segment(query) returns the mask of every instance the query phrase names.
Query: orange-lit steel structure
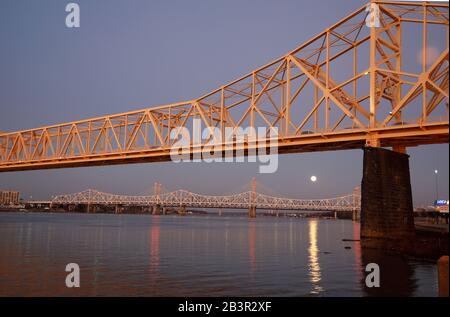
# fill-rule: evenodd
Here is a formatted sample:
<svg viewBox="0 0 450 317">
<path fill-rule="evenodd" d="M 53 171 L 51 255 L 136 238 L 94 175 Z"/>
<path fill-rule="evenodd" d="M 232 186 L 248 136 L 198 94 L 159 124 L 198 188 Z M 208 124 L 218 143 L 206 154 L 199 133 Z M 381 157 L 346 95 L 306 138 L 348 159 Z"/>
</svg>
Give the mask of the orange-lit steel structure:
<svg viewBox="0 0 450 317">
<path fill-rule="evenodd" d="M 170 132 L 181 127 L 191 128 L 194 119 L 200 119 L 204 127 L 217 127 L 224 133 L 225 127 L 278 127 L 278 153 L 291 153 L 360 148 L 366 145 L 378 147 L 392 147 L 401 153 L 407 147 L 425 144 L 448 143 L 448 84 L 449 80 L 448 41 L 448 3 L 372 1 L 379 9 L 379 25 L 367 27 L 369 10 L 364 6 L 284 56 L 258 69 L 195 100 L 80 121 L 15 132 L 0 132 L 0 172 L 25 170 L 160 161 L 170 160 L 170 149 L 179 136 L 171 137 Z M 223 140 L 223 153 L 241 147 L 247 150 L 257 145 L 249 143 L 238 145 Z M 191 144 L 191 153 L 201 152 L 207 140 Z M 419 46 L 421 53 L 405 49 L 405 40 Z M 430 39 L 438 37 L 440 46 L 430 47 Z"/>
</svg>

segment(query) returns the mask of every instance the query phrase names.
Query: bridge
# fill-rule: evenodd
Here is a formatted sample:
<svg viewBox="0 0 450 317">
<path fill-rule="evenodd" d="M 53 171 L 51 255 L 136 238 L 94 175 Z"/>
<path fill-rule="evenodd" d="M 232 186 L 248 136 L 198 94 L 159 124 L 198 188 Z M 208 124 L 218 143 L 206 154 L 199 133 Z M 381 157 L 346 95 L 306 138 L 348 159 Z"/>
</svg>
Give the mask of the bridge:
<svg viewBox="0 0 450 317">
<path fill-rule="evenodd" d="M 446 39 L 448 27 L 448 3 L 410 3 L 375 1 L 379 18 L 379 27 L 367 27 L 368 12 L 365 5 L 289 53 L 197 99 L 135 111 L 20 131 L 0 133 L 0 172 L 144 162 L 169 161 L 171 148 L 180 137 L 181 129 L 192 127 L 194 119 L 198 119 L 206 127 L 219 129 L 225 136 L 225 128 L 253 127 L 278 128 L 277 143 L 279 153 L 291 153 L 362 148 L 366 145 L 378 147 L 394 147 L 402 152 L 408 146 L 448 142 L 448 43 Z M 427 48 L 431 32 L 439 34 L 439 26 L 442 33 L 441 44 L 447 43 L 447 47 L 433 48 L 441 51 L 429 65 L 426 48 L 418 63 L 414 52 L 409 52 L 402 44 L 408 39 L 420 39 L 422 47 Z M 218 141 L 224 154 L 241 149 L 246 151 L 258 146 L 249 142 L 236 144 L 225 137 Z M 208 152 L 203 147 L 211 141 L 207 139 L 190 142 L 190 154 Z M 411 28 L 409 24 L 417 24 L 424 29 L 419 32 Z"/>
<path fill-rule="evenodd" d="M 383 1 L 372 0 L 283 56 L 196 99 L 129 112 L 20 131 L 0 133 L 0 172 L 40 169 L 170 161 L 172 149 L 182 136 L 184 128 L 191 129 L 197 120 L 209 130 L 219 130 L 221 137 L 212 141 L 222 156 L 245 155 L 263 145 L 270 148 L 274 139 L 279 154 L 354 149 L 364 149 L 364 159 L 361 206 L 362 236 L 379 237 L 397 237 L 410 236 L 413 229 L 412 202 L 407 148 L 428 144 L 449 143 L 448 87 L 449 82 L 448 39 L 449 14 L 448 3 Z M 254 143 L 250 137 L 236 143 L 232 135 L 242 127 L 263 128 L 266 138 Z M 190 140 L 187 146 L 189 156 L 210 154 L 211 136 L 205 139 Z M 233 131 L 231 138 L 224 137 L 227 128 Z M 277 131 L 275 137 L 270 131 Z"/>
<path fill-rule="evenodd" d="M 325 211 L 347 211 L 356 212 L 360 210 L 360 191 L 357 187 L 352 194 L 328 199 L 314 199 L 306 200 L 278 197 L 270 196 L 252 191 L 248 191 L 232 195 L 220 196 L 203 195 L 184 190 L 179 190 L 165 193 L 143 196 L 118 195 L 114 194 L 106 193 L 91 189 L 82 192 L 57 196 L 52 199 L 51 205 L 105 205 L 128 206 L 153 206 L 153 213 L 159 214 L 162 207 L 175 207 L 180 209 L 180 213 L 183 214 L 187 208 L 210 208 L 249 209 L 250 213 L 257 209 L 280 210 Z"/>
</svg>

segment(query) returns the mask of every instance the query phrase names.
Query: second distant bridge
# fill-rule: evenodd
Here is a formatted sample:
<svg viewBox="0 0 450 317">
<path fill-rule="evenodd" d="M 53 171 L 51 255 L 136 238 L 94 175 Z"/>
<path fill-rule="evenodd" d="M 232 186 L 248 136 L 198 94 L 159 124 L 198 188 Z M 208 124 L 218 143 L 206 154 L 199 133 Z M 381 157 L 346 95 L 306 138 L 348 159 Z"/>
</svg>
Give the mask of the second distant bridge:
<svg viewBox="0 0 450 317">
<path fill-rule="evenodd" d="M 77 193 L 57 196 L 50 202 L 54 205 L 88 205 L 105 205 L 128 206 L 152 206 L 154 215 L 161 213 L 162 207 L 172 207 L 179 208 L 179 213 L 184 214 L 187 208 L 212 208 L 249 209 L 249 217 L 256 217 L 256 209 L 283 210 L 324 211 L 345 211 L 358 212 L 360 209 L 360 191 L 357 187 L 351 194 L 334 198 L 322 199 L 296 199 L 271 196 L 251 191 L 225 196 L 219 196 L 203 195 L 184 190 L 180 190 L 163 193 L 157 193 L 153 195 L 137 196 L 121 195 L 106 193 L 91 189 Z"/>
</svg>

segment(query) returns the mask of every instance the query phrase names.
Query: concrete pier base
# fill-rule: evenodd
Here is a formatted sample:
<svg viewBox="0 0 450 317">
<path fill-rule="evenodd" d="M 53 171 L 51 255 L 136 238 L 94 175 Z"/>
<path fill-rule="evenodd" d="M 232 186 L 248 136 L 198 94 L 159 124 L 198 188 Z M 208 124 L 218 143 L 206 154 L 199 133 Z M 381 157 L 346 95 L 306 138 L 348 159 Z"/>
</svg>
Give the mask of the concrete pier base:
<svg viewBox="0 0 450 317">
<path fill-rule="evenodd" d="M 250 208 L 249 206 L 248 217 L 251 218 L 256 218 L 256 206 L 251 206 Z"/>
<path fill-rule="evenodd" d="M 152 214 L 155 215 L 160 215 L 161 213 L 161 207 L 160 205 L 156 205 L 154 206 L 153 206 L 152 210 Z"/>
<path fill-rule="evenodd" d="M 352 211 L 352 220 L 355 221 L 359 221 L 360 219 L 359 214 L 357 210 L 353 210 L 355 211 Z"/>
<path fill-rule="evenodd" d="M 179 210 L 178 211 L 178 215 L 184 216 L 186 213 L 186 207 L 184 206 L 180 206 Z"/>
<path fill-rule="evenodd" d="M 96 213 L 99 207 L 96 205 L 91 204 L 87 204 L 86 207 L 86 212 L 89 213 Z"/>
<path fill-rule="evenodd" d="M 367 147 L 364 150 L 363 175 L 361 190 L 361 212 L 360 216 L 361 226 L 361 239 L 377 239 L 386 240 L 407 246 L 414 237 L 414 220 L 409 165 L 409 156 L 405 154 L 396 152 L 381 148 Z"/>
</svg>

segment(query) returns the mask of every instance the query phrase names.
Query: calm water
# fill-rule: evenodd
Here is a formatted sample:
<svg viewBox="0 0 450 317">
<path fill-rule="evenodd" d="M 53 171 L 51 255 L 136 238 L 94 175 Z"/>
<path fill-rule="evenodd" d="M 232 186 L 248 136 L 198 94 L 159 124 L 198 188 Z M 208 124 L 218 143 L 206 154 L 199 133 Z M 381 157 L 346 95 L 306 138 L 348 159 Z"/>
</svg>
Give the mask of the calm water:
<svg viewBox="0 0 450 317">
<path fill-rule="evenodd" d="M 77 295 L 124 296 L 365 296 L 370 295 L 437 296 L 437 277 L 436 266 L 432 263 L 418 262 L 361 249 L 358 242 L 343 242 L 342 239 L 359 239 L 359 224 L 348 220 L 297 219 L 262 217 L 251 220 L 244 217 L 193 216 L 179 217 L 175 216 L 17 213 L 0 213 L 0 296 L 73 296 Z M 367 289 L 362 282 L 364 275 L 363 265 L 370 262 L 379 263 L 381 271 L 381 288 L 375 291 Z M 79 264 L 81 271 L 81 286 L 78 290 L 65 288 L 65 265 L 72 262 Z"/>
</svg>

